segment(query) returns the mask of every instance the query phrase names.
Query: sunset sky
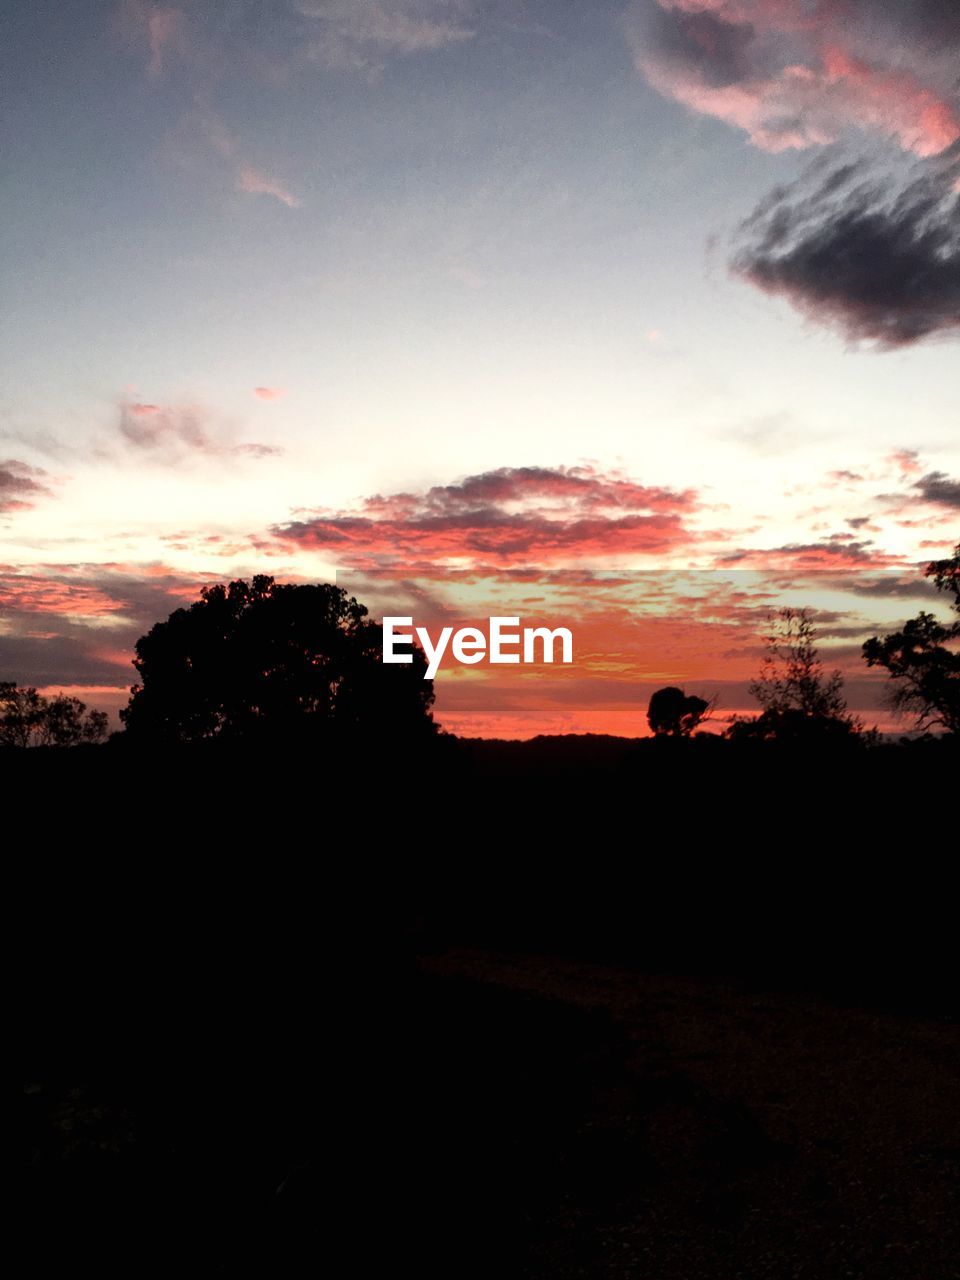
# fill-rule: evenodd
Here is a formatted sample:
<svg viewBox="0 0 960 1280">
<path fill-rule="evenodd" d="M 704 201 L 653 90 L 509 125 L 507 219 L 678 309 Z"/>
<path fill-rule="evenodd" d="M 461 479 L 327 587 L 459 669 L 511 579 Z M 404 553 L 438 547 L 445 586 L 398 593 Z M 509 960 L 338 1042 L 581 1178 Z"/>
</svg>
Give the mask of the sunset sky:
<svg viewBox="0 0 960 1280">
<path fill-rule="evenodd" d="M 811 603 L 827 653 L 854 672 L 861 638 L 933 604 L 918 569 L 960 538 L 960 8 L 954 0 L 240 0 L 9 0 L 0 23 L 4 89 L 0 437 L 0 678 L 74 692 L 111 712 L 126 701 L 135 638 L 208 583 L 265 572 L 285 581 L 341 580 L 378 612 L 412 597 L 430 618 L 483 617 L 492 600 L 583 630 L 582 663 L 566 674 L 440 671 L 436 712 L 443 726 L 470 733 L 642 732 L 644 700 L 659 682 L 707 689 L 727 712 L 741 708 L 770 606 Z M 851 701 L 876 704 L 861 670 Z"/>
</svg>

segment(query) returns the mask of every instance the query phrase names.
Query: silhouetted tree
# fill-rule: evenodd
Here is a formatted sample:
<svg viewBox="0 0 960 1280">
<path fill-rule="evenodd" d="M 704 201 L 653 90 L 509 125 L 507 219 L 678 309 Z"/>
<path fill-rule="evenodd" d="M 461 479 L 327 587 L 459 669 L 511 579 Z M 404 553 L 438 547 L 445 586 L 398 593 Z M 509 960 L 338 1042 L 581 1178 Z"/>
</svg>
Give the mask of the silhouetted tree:
<svg viewBox="0 0 960 1280">
<path fill-rule="evenodd" d="M 843 691 L 843 676 L 838 669 L 827 674 L 818 656 L 815 628 L 807 610 L 789 607 L 779 610 L 774 617 L 771 632 L 765 637 L 766 652 L 759 675 L 749 686 L 750 693 L 761 705 L 762 713 L 751 719 L 735 718 L 727 734 L 734 739 L 751 738 L 791 739 L 816 737 L 846 738 L 863 733 L 862 722 L 848 713 Z"/>
<path fill-rule="evenodd" d="M 707 716 L 711 705 L 708 701 L 694 695 L 687 696 L 682 689 L 670 686 L 657 690 L 651 696 L 648 706 L 647 719 L 652 732 L 657 736 L 689 737 Z"/>
<path fill-rule="evenodd" d="M 873 637 L 863 644 L 863 655 L 868 666 L 885 668 L 893 682 L 891 701 L 897 710 L 913 715 L 918 729 L 942 728 L 952 734 L 960 733 L 960 622 L 944 623 L 928 612 L 921 611 L 916 617 L 907 621 L 901 630 L 885 637 Z M 960 543 L 951 558 L 930 563 L 925 570 L 925 576 L 933 580 L 938 589 L 954 597 L 950 608 L 960 616 Z"/>
<path fill-rule="evenodd" d="M 35 736 L 43 713 L 43 699 L 35 688 L 23 688 L 12 682 L 2 682 L 0 686 L 0 744 L 27 748 Z"/>
<path fill-rule="evenodd" d="M 39 739 L 41 745 L 71 746 L 102 741 L 107 736 L 108 718 L 105 712 L 95 710 L 89 711 L 80 699 L 61 694 L 48 701 L 40 724 Z"/>
<path fill-rule="evenodd" d="M 44 698 L 34 687 L 21 687 L 11 682 L 0 682 L 0 745 L 27 747 L 36 745 L 67 747 L 100 742 L 107 736 L 108 718 L 104 711 L 88 711 L 80 699 L 61 694 L 51 699 Z"/>
<path fill-rule="evenodd" d="M 426 665 L 421 650 L 414 649 L 412 665 L 382 664 L 382 628 L 367 619 L 367 610 L 340 588 L 327 584 L 299 585 L 275 583 L 271 577 L 258 575 L 249 582 L 241 580 L 202 589 L 200 600 L 171 614 L 137 641 L 134 664 L 141 678 L 120 716 L 130 736 L 156 742 L 186 742 L 218 737 L 291 739 L 328 730 L 395 732 L 403 736 L 432 731 L 433 682 L 423 678 Z"/>
</svg>

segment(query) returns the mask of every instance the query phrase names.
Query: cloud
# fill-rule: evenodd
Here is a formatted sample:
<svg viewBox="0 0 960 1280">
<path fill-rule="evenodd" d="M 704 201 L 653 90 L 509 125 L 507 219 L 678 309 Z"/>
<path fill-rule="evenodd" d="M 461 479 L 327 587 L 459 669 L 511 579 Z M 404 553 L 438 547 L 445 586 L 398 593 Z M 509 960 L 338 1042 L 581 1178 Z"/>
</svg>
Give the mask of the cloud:
<svg viewBox="0 0 960 1280">
<path fill-rule="evenodd" d="M 636 0 L 625 26 L 637 67 L 661 94 L 744 130 L 755 145 L 771 152 L 831 143 L 852 127 L 885 136 L 921 157 L 938 154 L 960 138 L 960 121 L 956 61 L 960 48 L 960 10 L 949 0 L 927 0 L 898 4 L 885 0 L 815 0 L 807 5 L 790 0 Z"/>
<path fill-rule="evenodd" d="M 165 62 L 172 53 L 182 55 L 185 41 L 185 16 L 181 10 L 171 7 L 156 6 L 147 8 L 144 17 L 150 50 L 149 73 L 154 77 L 162 74 Z"/>
<path fill-rule="evenodd" d="M 295 8 L 305 21 L 305 37 L 308 56 L 333 68 L 373 72 L 382 70 L 388 58 L 438 50 L 469 40 L 475 35 L 476 0 L 303 0 L 299 0 Z"/>
<path fill-rule="evenodd" d="M 0 515 L 32 508 L 38 499 L 51 496 L 51 490 L 43 481 L 48 474 L 40 468 L 33 467 L 14 459 L 0 460 Z"/>
<path fill-rule="evenodd" d="M 175 6 L 155 0 L 120 0 L 119 31 L 125 42 L 144 56 L 148 73 L 155 78 L 186 71 L 207 81 L 238 74 L 275 82 L 293 65 L 311 62 L 342 70 L 379 73 L 390 59 L 437 51 L 472 40 L 487 0 L 245 0 Z"/>
<path fill-rule="evenodd" d="M 275 401 L 283 398 L 287 393 L 285 388 L 270 386 L 257 386 L 253 388 L 253 393 L 257 398 L 267 401 Z"/>
<path fill-rule="evenodd" d="M 141 51 L 146 59 L 147 72 L 153 78 L 159 78 L 171 70 L 173 66 L 191 59 L 194 49 L 189 20 L 183 9 L 149 0 L 122 0 L 117 12 L 118 30 L 127 43 Z"/>
<path fill-rule="evenodd" d="M 904 448 L 895 451 L 888 456 L 887 461 L 905 475 L 918 472 L 922 469 L 919 459 L 917 450 Z"/>
<path fill-rule="evenodd" d="M 589 467 L 555 468 L 504 468 L 471 476 L 456 484 L 434 487 L 421 494 L 403 493 L 368 498 L 357 511 L 312 513 L 270 531 L 281 541 L 334 554 L 342 563 L 356 565 L 481 563 L 514 565 L 532 562 L 543 564 L 611 557 L 662 554 L 698 540 L 685 521 L 699 507 L 694 492 L 644 486 L 615 473 L 604 473 Z"/>
<path fill-rule="evenodd" d="M 246 156 L 244 147 L 240 140 L 217 115 L 208 109 L 200 107 L 185 117 L 185 123 L 189 130 L 202 141 L 210 151 L 228 164 L 232 170 L 235 189 L 249 194 L 270 196 L 292 209 L 300 207 L 301 201 L 284 183 L 252 164 Z"/>
<path fill-rule="evenodd" d="M 230 453 L 257 458 L 278 457 L 283 455 L 285 451 L 281 446 L 273 446 L 255 442 L 250 442 L 232 446 Z"/>
<path fill-rule="evenodd" d="M 300 207 L 300 200 L 285 183 L 250 158 L 247 147 L 210 106 L 210 87 L 230 72 L 247 77 L 265 73 L 272 60 L 256 48 L 255 31 L 269 29 L 274 22 L 282 30 L 288 29 L 290 14 L 276 8 L 254 26 L 242 20 L 216 21 L 216 14 L 196 9 L 189 11 L 144 0 L 123 0 L 119 14 L 120 33 L 132 47 L 147 52 L 147 74 L 152 78 L 170 78 L 179 73 L 192 106 L 181 119 L 180 134 L 169 143 L 181 164 L 198 158 L 193 152 L 202 152 L 207 164 L 216 157 L 217 167 L 229 166 L 235 189 L 248 194 L 270 196 L 291 209 Z M 239 38 L 236 32 L 243 32 L 246 38 Z"/>
<path fill-rule="evenodd" d="M 907 576 L 888 574 L 882 577 L 863 579 L 852 576 L 846 588 L 856 595 L 880 599 L 907 599 L 936 600 L 939 594 L 935 586 L 929 580 L 919 576 L 915 570 Z"/>
<path fill-rule="evenodd" d="M 768 196 L 739 228 L 739 246 L 730 265 L 735 273 L 768 293 L 784 296 L 805 315 L 840 329 L 852 342 L 872 342 L 881 350 L 905 346 L 934 335 L 948 335 L 960 328 L 960 201 L 953 186 L 960 178 L 960 144 L 939 163 L 923 165 L 897 188 L 859 161 L 826 170 L 817 164 L 799 181 Z"/>
<path fill-rule="evenodd" d="M 236 181 L 238 188 L 246 193 L 267 195 L 273 197 L 290 208 L 298 208 L 302 202 L 276 179 L 269 177 L 250 165 L 244 163 L 238 170 Z"/>
<path fill-rule="evenodd" d="M 732 265 L 741 278 L 768 292 L 785 296 L 807 316 L 840 329 L 852 342 L 869 341 L 885 350 L 960 328 L 960 239 L 956 197 L 960 187 L 960 7 L 951 0 L 808 0 L 635 0 L 625 26 L 637 66 L 659 93 L 743 130 L 755 146 L 773 152 L 831 144 L 855 131 L 890 140 L 928 165 L 898 185 L 856 163 L 809 175 L 805 186 L 775 191 L 740 229 L 740 244 Z"/>
<path fill-rule="evenodd" d="M 933 471 L 922 477 L 912 487 L 920 492 L 921 500 L 925 502 L 960 510 L 960 481 L 952 479 L 940 471 Z"/>
<path fill-rule="evenodd" d="M 137 452 L 153 456 L 156 460 L 172 464 L 192 455 L 223 457 L 232 455 L 265 458 L 282 454 L 282 448 L 254 442 L 234 444 L 225 425 L 215 422 L 210 413 L 198 405 L 164 405 L 129 400 L 121 402 L 119 409 L 119 435 L 125 446 Z"/>
<path fill-rule="evenodd" d="M 809 571 L 878 568 L 900 565 L 902 558 L 885 553 L 868 541 L 857 541 L 850 533 L 832 535 L 815 543 L 792 543 L 773 548 L 759 549 L 742 549 L 722 554 L 717 558 L 717 567 L 775 571 L 805 572 Z"/>
<path fill-rule="evenodd" d="M 126 688 L 136 679 L 131 663 L 135 641 L 156 621 L 197 597 L 202 583 L 216 579 L 214 574 L 183 574 L 162 564 L 79 563 L 75 564 L 0 566 L 0 609 L 5 623 L 0 638 L 0 672 L 19 683 L 46 686 L 78 685 Z"/>
</svg>

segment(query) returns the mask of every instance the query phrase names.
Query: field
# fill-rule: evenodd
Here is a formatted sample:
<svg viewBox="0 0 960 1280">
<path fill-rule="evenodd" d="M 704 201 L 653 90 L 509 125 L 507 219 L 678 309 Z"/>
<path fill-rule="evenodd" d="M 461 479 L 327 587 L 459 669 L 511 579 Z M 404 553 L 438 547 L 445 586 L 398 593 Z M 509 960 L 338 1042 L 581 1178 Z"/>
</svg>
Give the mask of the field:
<svg viewBox="0 0 960 1280">
<path fill-rule="evenodd" d="M 478 748 L 383 781 L 379 759 L 125 758 L 101 750 L 19 760 L 18 798 L 37 814 L 18 882 L 19 990 L 23 999 L 25 1214 L 36 1270 L 88 1256 L 109 1273 L 177 1268 L 299 1276 L 323 1267 L 382 1272 L 409 1265 L 421 1276 L 644 1277 L 824 1276 L 944 1280 L 959 1273 L 960 1071 L 948 874 L 954 854 L 937 812 L 956 760 L 940 747 L 895 749 L 843 767 L 835 761 L 641 753 L 620 741 Z M 806 802 L 802 777 L 816 794 L 834 777 L 833 801 Z"/>
</svg>

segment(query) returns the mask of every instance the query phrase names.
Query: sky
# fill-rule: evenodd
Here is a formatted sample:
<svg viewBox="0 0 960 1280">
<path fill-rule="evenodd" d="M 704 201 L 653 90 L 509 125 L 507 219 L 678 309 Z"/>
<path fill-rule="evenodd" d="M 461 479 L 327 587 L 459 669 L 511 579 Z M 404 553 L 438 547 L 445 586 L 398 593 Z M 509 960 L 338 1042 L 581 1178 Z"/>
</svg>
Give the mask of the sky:
<svg viewBox="0 0 960 1280">
<path fill-rule="evenodd" d="M 374 613 L 393 612 L 414 587 L 425 619 L 505 604 L 583 629 L 582 660 L 568 673 L 442 669 L 437 681 L 437 719 L 460 733 L 643 732 L 643 705 L 658 681 L 710 687 L 728 713 L 741 708 L 770 607 L 800 601 L 815 609 L 825 652 L 850 672 L 851 701 L 879 707 L 878 686 L 857 660 L 861 638 L 932 605 L 920 571 L 960 537 L 960 12 L 954 0 L 306 0 L 9 0 L 0 19 L 3 96 L 0 279 L 0 678 L 75 693 L 113 713 L 127 700 L 135 638 L 209 584 L 266 571 L 282 581 L 354 581 Z"/>
</svg>

